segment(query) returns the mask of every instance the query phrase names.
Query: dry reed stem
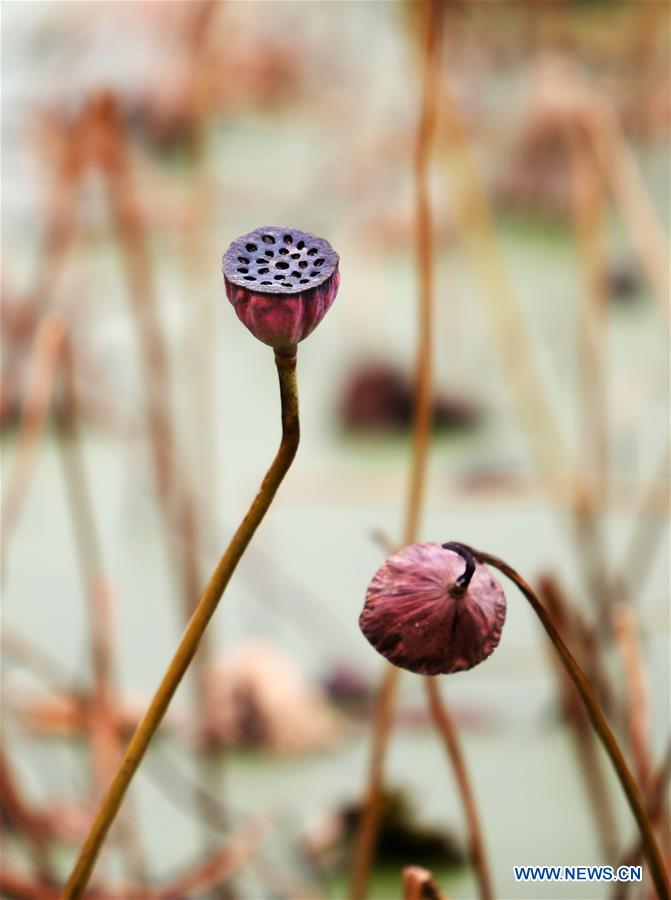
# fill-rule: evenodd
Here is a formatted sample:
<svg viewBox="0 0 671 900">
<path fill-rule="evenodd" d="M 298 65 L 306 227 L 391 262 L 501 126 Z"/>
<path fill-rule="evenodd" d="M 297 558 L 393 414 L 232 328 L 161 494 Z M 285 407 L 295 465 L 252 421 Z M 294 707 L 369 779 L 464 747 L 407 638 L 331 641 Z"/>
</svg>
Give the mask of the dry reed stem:
<svg viewBox="0 0 671 900">
<path fill-rule="evenodd" d="M 94 761 L 94 795 L 97 800 L 108 779 L 118 745 L 118 737 L 111 713 L 114 671 L 113 660 L 111 610 L 112 601 L 107 580 L 103 570 L 102 556 L 91 494 L 82 453 L 74 378 L 72 351 L 69 341 L 64 339 L 62 351 L 63 421 L 58 442 L 63 468 L 63 474 L 78 558 L 83 590 L 88 599 L 89 644 L 94 681 L 90 712 L 92 718 L 90 722 Z"/>
<path fill-rule="evenodd" d="M 424 26 L 422 101 L 414 165 L 417 227 L 417 254 L 419 281 L 419 328 L 416 363 L 416 385 L 412 456 L 403 541 L 405 545 L 416 539 L 423 495 L 431 420 L 431 336 L 433 280 L 432 229 L 427 170 L 435 134 L 437 114 L 437 94 L 436 87 L 440 57 L 440 45 L 436 7 L 429 1 L 419 6 L 425 18 Z M 369 886 L 377 836 L 386 752 L 393 723 L 395 702 L 401 671 L 390 664 L 386 664 L 374 711 L 371 754 L 368 777 L 362 812 L 355 840 L 349 895 L 351 900 L 364 900 Z"/>
<path fill-rule="evenodd" d="M 437 678 L 428 677 L 424 679 L 433 720 L 442 737 L 451 766 L 454 772 L 467 826 L 470 858 L 478 881 L 480 897 L 484 900 L 493 900 L 493 891 L 478 812 L 465 761 L 461 749 L 457 729 L 449 713 L 447 706 L 443 703 Z"/>
<path fill-rule="evenodd" d="M 640 502 L 639 510 L 635 518 L 634 529 L 627 547 L 622 556 L 623 560 L 620 571 L 614 578 L 615 585 L 621 585 L 621 596 L 632 603 L 640 594 L 645 584 L 645 575 L 652 570 L 652 564 L 661 544 L 668 525 L 669 491 L 668 482 L 671 458 L 671 448 L 666 446 L 663 453 L 658 477 L 666 486 L 664 490 L 664 514 L 660 515 L 658 489 L 652 484 L 647 488 Z"/>
<path fill-rule="evenodd" d="M 214 177 L 207 142 L 208 120 L 212 107 L 212 55 L 215 48 L 211 37 L 217 13 L 222 7 L 213 0 L 205 0 L 194 5 L 193 18 L 188 36 L 190 65 L 189 80 L 189 107 L 192 117 L 192 133 L 189 145 L 189 161 L 192 177 L 186 201 L 192 214 L 184 216 L 188 224 L 183 233 L 185 270 L 187 286 L 184 296 L 190 306 L 196 300 L 197 312 L 191 308 L 185 318 L 183 347 L 186 396 L 188 400 L 187 414 L 190 422 L 188 451 L 191 458 L 191 470 L 200 496 L 213 496 L 216 492 L 216 442 L 213 428 L 216 384 L 215 372 L 216 296 L 209 291 L 202 292 L 203 274 L 210 270 L 210 235 L 214 232 L 214 205 L 221 212 L 216 181 Z"/>
<path fill-rule="evenodd" d="M 416 398 L 410 478 L 407 496 L 403 544 L 410 544 L 417 539 L 425 489 L 427 461 L 432 419 L 432 330 L 433 308 L 433 227 L 429 185 L 429 166 L 437 129 L 441 48 L 442 11 L 440 4 L 429 1 L 420 6 L 425 17 L 424 26 L 422 106 L 417 136 L 414 170 L 417 232 L 417 254 L 419 281 L 419 326 L 416 367 Z M 386 755 L 393 724 L 395 703 L 401 671 L 389 663 L 385 668 L 374 711 L 371 758 L 362 814 L 356 835 L 349 897 L 353 900 L 363 900 L 368 890 L 375 852 Z M 473 851 L 473 862 L 483 898 L 491 897 L 490 882 L 479 824 L 466 772 L 452 726 L 452 740 L 446 740 L 446 747 L 464 807 Z M 437 703 L 429 704 L 437 730 L 445 737 L 445 719 L 450 717 L 439 698 Z"/>
<path fill-rule="evenodd" d="M 30 356 L 28 382 L 21 410 L 15 456 L 7 481 L 2 506 L 3 557 L 7 550 L 7 545 L 18 519 L 34 469 L 39 445 L 43 436 L 52 398 L 56 369 L 65 334 L 63 323 L 51 315 L 42 321 L 34 338 Z"/>
<path fill-rule="evenodd" d="M 431 872 L 428 870 L 418 866 L 408 866 L 403 869 L 402 875 L 403 877 L 403 900 L 447 900 L 446 896 L 439 888 Z"/>
<path fill-rule="evenodd" d="M 49 202 L 49 208 L 46 215 L 47 225 L 34 293 L 43 312 L 47 308 L 48 297 L 52 296 L 64 263 L 76 238 L 75 215 L 77 186 L 82 176 L 82 167 L 84 163 L 76 137 L 69 141 L 60 126 L 56 126 L 59 130 L 59 134 L 52 134 L 59 144 L 55 166 L 55 177 L 52 181 Z"/>
<path fill-rule="evenodd" d="M 578 254 L 582 270 L 583 293 L 577 304 L 578 336 L 578 354 L 580 370 L 580 411 L 579 432 L 581 469 L 587 472 L 594 486 L 586 491 L 576 510 L 576 526 L 582 562 L 590 592 L 601 615 L 606 617 L 611 599 L 600 518 L 609 501 L 608 456 L 608 389 L 606 265 L 605 256 L 605 200 L 601 177 L 588 146 L 589 115 L 580 114 L 569 117 L 566 126 L 571 158 L 573 213 Z"/>
<path fill-rule="evenodd" d="M 114 778 L 102 800 L 92 826 L 64 891 L 64 900 L 82 897 L 104 840 L 115 818 L 130 783 L 143 758 L 153 736 L 158 729 L 173 696 L 198 649 L 201 638 L 237 565 L 268 509 L 297 451 L 300 436 L 296 379 L 295 347 L 292 353 L 275 352 L 275 360 L 278 372 L 282 413 L 282 439 L 279 449 L 255 499 L 220 560 L 198 602 L 174 656 L 146 712 L 136 729 Z"/>
<path fill-rule="evenodd" d="M 651 766 L 649 752 L 650 718 L 650 696 L 649 683 L 641 651 L 634 611 L 630 603 L 620 603 L 613 607 L 612 614 L 615 643 L 620 655 L 627 691 L 627 726 L 629 745 L 641 791 L 647 793 L 651 775 Z"/>
<path fill-rule="evenodd" d="M 596 830 L 605 859 L 615 859 L 620 844 L 617 832 L 617 824 L 600 758 L 596 752 L 595 737 L 583 708 L 568 678 L 556 656 L 553 652 L 550 660 L 557 675 L 561 704 L 569 724 L 585 787 L 595 821 Z M 585 639 L 584 628 L 573 614 L 556 580 L 548 576 L 539 580 L 539 593 L 559 632 L 564 635 L 570 645 L 582 648 L 581 658 L 590 660 L 590 656 L 585 654 Z M 590 672 L 590 682 L 595 683 Z"/>
<path fill-rule="evenodd" d="M 667 748 L 663 761 L 651 778 L 648 787 L 646 808 L 652 822 L 662 828 L 664 841 L 669 847 L 668 822 L 668 789 L 671 776 L 671 743 Z M 640 838 L 635 841 L 634 845 L 621 856 L 617 866 L 631 866 L 638 865 L 643 855 L 643 845 Z M 613 894 L 613 900 L 624 900 L 631 887 L 631 882 L 622 881 L 615 884 Z"/>
<path fill-rule="evenodd" d="M 629 228 L 631 238 L 654 295 L 664 315 L 671 320 L 671 288 L 669 282 L 669 240 L 656 215 L 632 154 L 627 145 L 616 117 L 603 101 L 593 96 L 596 113 L 591 138 L 598 163 L 602 169 L 623 219 Z"/>
<path fill-rule="evenodd" d="M 608 500 L 608 459 L 607 326 L 606 266 L 605 251 L 605 200 L 600 175 L 586 144 L 585 130 L 581 121 L 569 124 L 574 224 L 579 259 L 582 270 L 583 293 L 577 304 L 578 336 L 578 351 L 580 370 L 580 457 L 595 486 L 590 494 L 597 509 L 603 509 Z"/>
<path fill-rule="evenodd" d="M 444 150 L 447 164 L 454 174 L 453 183 L 455 204 L 461 236 L 466 252 L 470 255 L 474 276 L 479 279 L 492 342 L 499 349 L 503 372 L 510 385 L 510 392 L 517 415 L 525 430 L 546 483 L 555 487 L 558 472 L 571 469 L 565 443 L 536 367 L 534 350 L 506 266 L 496 233 L 494 221 L 477 169 L 459 111 L 447 84 L 443 83 L 441 93 L 441 111 L 444 121 Z"/>
</svg>

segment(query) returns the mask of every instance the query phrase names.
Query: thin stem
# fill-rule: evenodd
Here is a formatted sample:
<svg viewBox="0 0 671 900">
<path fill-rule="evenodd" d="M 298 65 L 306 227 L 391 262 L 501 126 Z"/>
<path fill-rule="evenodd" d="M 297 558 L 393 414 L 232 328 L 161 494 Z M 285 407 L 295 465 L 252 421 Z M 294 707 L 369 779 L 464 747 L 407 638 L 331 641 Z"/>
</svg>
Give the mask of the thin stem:
<svg viewBox="0 0 671 900">
<path fill-rule="evenodd" d="M 650 698 L 649 681 L 639 641 L 634 611 L 630 603 L 620 603 L 613 607 L 612 613 L 615 644 L 621 658 L 626 690 L 626 716 L 630 750 L 637 776 L 640 789 L 646 794 L 651 776 L 651 767 L 649 741 L 650 729 Z"/>
<path fill-rule="evenodd" d="M 650 818 L 653 823 L 663 828 L 663 822 L 669 783 L 671 776 L 671 744 L 667 749 L 663 760 L 656 773 L 652 776 L 647 791 L 647 811 Z M 621 857 L 617 869 L 621 866 L 633 866 L 639 863 L 643 850 L 642 842 L 639 837 L 632 848 L 631 846 Z M 622 880 L 615 885 L 613 893 L 613 900 L 624 900 L 629 891 L 630 884 Z"/>
<path fill-rule="evenodd" d="M 591 115 L 576 115 L 568 123 L 566 136 L 570 150 L 572 198 L 575 233 L 583 286 L 577 306 L 577 342 L 580 382 L 578 427 L 583 465 L 593 480 L 593 489 L 584 491 L 582 502 L 576 504 L 576 535 L 588 585 L 602 617 L 606 618 L 612 596 L 606 575 L 600 514 L 608 503 L 608 422 L 606 382 L 607 350 L 605 342 L 607 305 L 604 256 L 605 214 L 605 199 L 601 176 L 587 144 L 586 134 L 591 126 Z"/>
<path fill-rule="evenodd" d="M 87 885 L 102 844 L 122 802 L 125 793 L 150 743 L 162 720 L 174 694 L 197 651 L 201 638 L 238 563 L 271 504 L 278 489 L 296 454 L 300 438 L 296 376 L 296 349 L 284 352 L 276 351 L 275 358 L 279 379 L 282 415 L 282 440 L 277 453 L 256 497 L 212 575 L 197 604 L 174 656 L 146 712 L 138 726 L 127 748 L 123 759 L 100 805 L 92 826 L 64 891 L 64 900 L 74 900 L 81 897 Z"/>
<path fill-rule="evenodd" d="M 596 830 L 604 857 L 610 859 L 618 855 L 620 844 L 610 794 L 605 779 L 595 735 L 591 727 L 583 706 L 559 660 L 548 646 L 552 664 L 557 674 L 561 703 L 565 716 L 570 727 L 587 794 L 595 819 Z M 593 665 L 597 659 L 588 644 L 585 626 L 570 606 L 557 581 L 548 575 L 539 580 L 539 595 L 560 632 L 566 635 L 572 645 L 580 650 L 579 656 Z M 603 697 L 603 693 L 597 689 L 597 681 L 604 679 L 588 668 L 587 673 L 599 696 Z"/>
<path fill-rule="evenodd" d="M 429 0 L 419 6 L 425 15 L 424 65 L 422 107 L 418 129 L 415 159 L 415 184 L 417 231 L 417 251 L 420 302 L 412 460 L 406 507 L 404 544 L 412 543 L 416 538 L 423 501 L 429 440 L 432 418 L 431 376 L 432 372 L 431 335 L 432 331 L 433 277 L 432 221 L 428 177 L 428 165 L 435 137 L 438 107 L 437 98 L 437 79 L 440 60 L 439 8 Z M 378 828 L 386 751 L 393 722 L 395 700 L 401 673 L 399 669 L 389 664 L 385 668 L 375 707 L 370 765 L 361 819 L 356 835 L 349 897 L 353 900 L 364 900 L 369 885 Z"/>
<path fill-rule="evenodd" d="M 581 668 L 562 639 L 547 611 L 534 591 L 516 570 L 496 556 L 470 548 L 473 555 L 482 563 L 492 565 L 513 581 L 529 602 L 555 647 L 567 673 L 581 696 L 588 716 L 614 767 L 640 831 L 644 853 L 650 867 L 652 877 L 660 900 L 670 900 L 670 888 L 662 856 L 655 837 L 654 831 L 634 778 L 621 751 L 616 739 L 607 723 L 595 694 Z"/>
<path fill-rule="evenodd" d="M 10 473 L 5 479 L 6 484 L 2 499 L 1 521 L 3 537 L 2 555 L 6 555 L 10 536 L 15 526 L 34 472 L 38 449 L 45 430 L 53 393 L 55 377 L 65 333 L 63 323 L 52 314 L 42 319 L 32 343 L 28 368 L 28 379 L 25 397 L 21 408 L 18 437 L 15 455 Z"/>
<path fill-rule="evenodd" d="M 625 140 L 616 117 L 611 110 L 602 103 L 590 135 L 598 162 L 603 171 L 623 220 L 629 229 L 631 238 L 652 291 L 661 309 L 667 318 L 671 317 L 668 256 L 668 237 L 655 212 L 634 157 Z"/>
<path fill-rule="evenodd" d="M 484 900 L 492 900 L 493 894 L 491 881 L 477 809 L 464 758 L 462 754 L 457 730 L 447 708 L 441 697 L 437 680 L 433 676 L 424 679 L 431 712 L 434 722 L 443 739 L 449 760 L 455 775 L 468 829 L 470 858 L 479 883 L 480 895 Z"/>
</svg>

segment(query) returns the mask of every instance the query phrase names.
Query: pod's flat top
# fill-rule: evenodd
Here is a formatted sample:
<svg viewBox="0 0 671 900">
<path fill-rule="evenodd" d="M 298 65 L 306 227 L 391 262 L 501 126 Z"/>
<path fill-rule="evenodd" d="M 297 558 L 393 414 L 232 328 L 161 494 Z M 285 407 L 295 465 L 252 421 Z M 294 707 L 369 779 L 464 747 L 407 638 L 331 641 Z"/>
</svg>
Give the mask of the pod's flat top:
<svg viewBox="0 0 671 900">
<path fill-rule="evenodd" d="M 338 266 L 339 257 L 327 241 L 312 234 L 295 229 L 276 226 L 264 226 L 234 240 L 224 254 L 222 262 L 222 271 L 230 282 L 254 292 L 280 294 L 290 294 L 308 290 L 318 286 L 327 280 Z"/>
</svg>

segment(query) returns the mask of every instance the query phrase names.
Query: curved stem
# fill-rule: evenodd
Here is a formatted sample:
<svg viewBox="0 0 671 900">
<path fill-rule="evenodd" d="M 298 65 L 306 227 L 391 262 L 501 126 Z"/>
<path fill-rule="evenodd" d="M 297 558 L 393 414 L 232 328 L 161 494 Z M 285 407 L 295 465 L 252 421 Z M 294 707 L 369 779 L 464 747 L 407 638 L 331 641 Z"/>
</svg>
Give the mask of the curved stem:
<svg viewBox="0 0 671 900">
<path fill-rule="evenodd" d="M 547 611 L 531 587 L 513 568 L 499 558 L 488 553 L 469 548 L 474 557 L 482 563 L 492 565 L 513 581 L 529 602 L 555 647 L 568 674 L 581 696 L 588 716 L 614 767 L 640 831 L 644 853 L 660 900 L 669 900 L 670 888 L 664 862 L 655 837 L 653 828 L 633 776 L 601 709 L 595 694 L 581 668 L 562 639 Z"/>
<path fill-rule="evenodd" d="M 63 893 L 64 900 L 75 900 L 83 895 L 102 845 L 119 809 L 126 791 L 158 727 L 181 680 L 194 657 L 203 634 L 238 563 L 269 507 L 281 482 L 295 457 L 300 437 L 296 375 L 296 348 L 286 351 L 275 351 L 275 360 L 278 370 L 282 412 L 282 440 L 278 451 L 256 497 L 212 575 L 200 598 L 173 658 L 145 714 L 137 727 L 114 777 L 101 802 L 90 830 Z"/>
</svg>

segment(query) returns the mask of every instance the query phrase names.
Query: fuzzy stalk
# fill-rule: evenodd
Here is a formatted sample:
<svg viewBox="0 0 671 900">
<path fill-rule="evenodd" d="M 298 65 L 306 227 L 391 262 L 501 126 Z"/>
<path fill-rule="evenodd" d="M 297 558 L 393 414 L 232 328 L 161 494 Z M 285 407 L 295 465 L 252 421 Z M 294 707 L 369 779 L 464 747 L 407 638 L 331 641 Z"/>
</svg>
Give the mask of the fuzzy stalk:
<svg viewBox="0 0 671 900">
<path fill-rule="evenodd" d="M 103 798 L 63 893 L 63 900 L 76 900 L 83 895 L 102 845 L 123 800 L 124 796 L 153 736 L 159 727 L 174 694 L 195 655 L 204 632 L 235 569 L 270 506 L 277 491 L 297 452 L 300 436 L 296 374 L 296 347 L 286 351 L 274 351 L 279 378 L 282 418 L 282 439 L 276 455 L 251 506 L 214 571 L 197 604 L 172 660 L 146 712 L 137 727 L 114 777 Z"/>
<path fill-rule="evenodd" d="M 584 704 L 587 715 L 612 763 L 640 831 L 643 853 L 648 864 L 657 893 L 660 900 L 669 900 L 671 892 L 667 873 L 651 822 L 635 780 L 616 739 L 607 722 L 592 687 L 577 661 L 564 642 L 546 609 L 534 591 L 518 572 L 501 559 L 488 553 L 468 547 L 469 551 L 482 563 L 495 567 L 513 582 L 527 599 L 553 644 L 569 677 L 575 686 Z"/>
</svg>

